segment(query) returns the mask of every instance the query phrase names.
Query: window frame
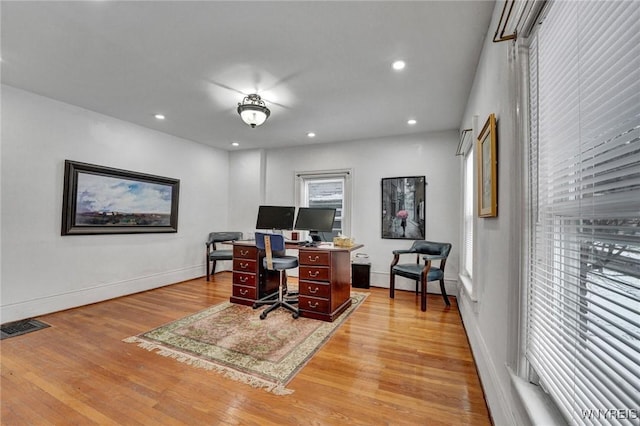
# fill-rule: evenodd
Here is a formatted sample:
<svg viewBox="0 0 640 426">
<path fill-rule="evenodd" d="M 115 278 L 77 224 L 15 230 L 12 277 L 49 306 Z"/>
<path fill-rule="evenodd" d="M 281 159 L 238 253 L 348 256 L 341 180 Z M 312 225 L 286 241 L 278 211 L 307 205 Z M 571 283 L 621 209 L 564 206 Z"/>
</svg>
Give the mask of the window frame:
<svg viewBox="0 0 640 426">
<path fill-rule="evenodd" d="M 474 199 L 475 191 L 475 165 L 473 144 L 469 144 L 471 145 L 465 152 L 463 156 L 463 236 L 462 266 L 461 270 L 471 281 L 473 278 L 473 258 L 474 248 L 473 243 L 474 239 L 475 207 Z"/>
<path fill-rule="evenodd" d="M 536 238 L 536 228 L 543 219 L 539 209 L 538 190 L 538 145 L 539 141 L 538 128 L 529 124 L 529 117 L 537 113 L 531 105 L 539 106 L 537 87 L 533 87 L 532 78 L 529 71 L 529 47 L 533 45 L 534 36 L 528 39 L 520 38 L 517 43 L 519 68 L 517 76 L 520 80 L 517 105 L 521 114 L 518 124 L 518 130 L 523 142 L 522 156 L 527 166 L 523 184 L 524 196 L 527 201 L 522 249 L 521 311 L 520 344 L 517 376 L 546 388 L 544 381 L 540 380 L 538 373 L 527 358 L 527 343 L 530 339 L 529 330 L 529 320 L 533 307 L 531 299 L 533 288 L 532 278 L 534 271 L 532 256 L 540 255 L 540 249 L 536 250 L 533 244 Z M 585 227 L 585 221 L 589 222 L 586 215 L 579 213 L 573 220 L 580 220 L 576 223 L 558 216 L 548 227 L 552 225 L 553 234 L 560 233 L 559 228 L 563 228 L 562 238 L 552 240 L 559 242 L 545 252 L 547 267 L 555 265 L 554 281 L 562 282 L 562 290 L 556 303 L 560 305 L 553 310 L 567 323 L 575 324 L 579 327 L 589 325 L 590 320 L 587 316 L 587 311 L 583 312 L 576 308 L 572 313 L 568 312 L 565 303 L 569 302 L 579 307 L 584 305 L 583 296 L 587 302 L 586 309 L 592 310 L 588 304 L 587 295 L 577 294 L 570 280 L 576 281 L 575 271 L 580 269 L 582 263 L 575 257 L 565 256 L 564 250 L 575 253 L 580 252 L 580 228 Z M 582 411 L 615 411 L 610 407 L 591 407 L 594 409 Z M 614 407 L 618 409 L 626 408 L 627 415 L 635 409 L 637 414 L 637 407 Z M 591 237 L 596 244 L 602 236 L 597 233 Z M 543 18 L 549 11 L 549 7 L 544 7 Z M 585 354 L 593 356 L 594 352 L 590 351 Z M 537 117 L 533 124 L 538 124 Z M 575 421 L 578 417 L 570 417 Z M 636 275 L 627 275 L 632 278 Z M 583 314 L 585 318 L 579 319 Z M 537 72 L 534 66 L 533 72 Z"/>
<path fill-rule="evenodd" d="M 460 243 L 462 248 L 461 252 L 459 273 L 458 276 L 463 290 L 472 302 L 477 302 L 478 289 L 473 280 L 473 273 L 475 262 L 475 249 L 473 243 L 473 239 L 476 234 L 476 188 L 477 183 L 476 168 L 477 166 L 475 144 L 476 135 L 478 124 L 478 116 L 473 116 L 473 128 L 464 134 L 460 149 L 461 165 L 461 190 L 462 220 L 460 232 Z M 471 227 L 471 240 L 472 238 L 470 253 L 466 251 L 467 241 L 467 231 L 469 224 Z M 470 214 L 470 221 L 467 223 L 467 210 Z M 467 262 L 471 263 L 471 272 L 467 268 Z M 466 259 L 469 254 L 471 259 Z M 471 170 L 468 169 L 470 165 Z"/>
<path fill-rule="evenodd" d="M 302 171 L 295 172 L 295 205 L 297 208 L 304 207 L 308 207 L 308 201 L 306 191 L 309 181 L 316 181 L 336 179 L 341 179 L 343 182 L 343 193 L 341 219 L 341 231 L 343 235 L 351 236 L 352 190 L 352 179 L 353 173 L 351 169 L 336 169 L 332 170 Z"/>
</svg>

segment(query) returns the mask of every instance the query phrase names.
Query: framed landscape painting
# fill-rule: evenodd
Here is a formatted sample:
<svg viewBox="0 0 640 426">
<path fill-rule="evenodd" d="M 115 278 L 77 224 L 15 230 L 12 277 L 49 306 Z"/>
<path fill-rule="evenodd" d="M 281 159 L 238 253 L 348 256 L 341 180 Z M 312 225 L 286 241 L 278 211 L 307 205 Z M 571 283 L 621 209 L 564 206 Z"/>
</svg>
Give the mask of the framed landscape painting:
<svg viewBox="0 0 640 426">
<path fill-rule="evenodd" d="M 158 233 L 177 232 L 178 214 L 179 180 L 90 164 L 66 160 L 65 165 L 62 214 L 62 235 L 144 233 Z"/>
<path fill-rule="evenodd" d="M 425 189 L 426 185 L 425 176 L 411 176 L 407 177 L 383 178 L 381 183 L 382 189 L 382 239 L 402 239 L 421 240 L 425 238 Z"/>
</svg>

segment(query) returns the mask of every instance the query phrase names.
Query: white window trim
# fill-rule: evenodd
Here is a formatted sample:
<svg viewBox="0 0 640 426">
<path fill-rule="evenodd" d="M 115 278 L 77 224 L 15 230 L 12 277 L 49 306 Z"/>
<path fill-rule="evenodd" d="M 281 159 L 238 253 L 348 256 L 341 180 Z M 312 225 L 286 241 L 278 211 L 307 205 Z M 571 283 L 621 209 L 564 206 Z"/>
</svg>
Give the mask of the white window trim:
<svg viewBox="0 0 640 426">
<path fill-rule="evenodd" d="M 463 139 L 460 152 L 462 152 L 461 161 L 461 180 L 463 187 L 461 193 L 461 205 L 464 206 L 464 199 L 465 195 L 464 190 L 466 172 L 465 161 L 468 154 L 473 157 L 471 160 L 474 167 L 472 179 L 472 188 L 476 188 L 476 171 L 475 167 L 476 163 L 474 144 L 477 137 L 478 122 L 479 117 L 475 114 L 472 119 L 472 129 L 468 136 Z M 465 294 L 474 305 L 478 302 L 478 294 L 477 283 L 474 283 L 473 277 L 468 275 L 464 264 L 464 253 L 460 258 L 459 273 L 458 277 Z M 461 248 L 465 246 L 464 233 L 464 217 L 461 224 L 460 237 Z M 472 250 L 472 270 L 476 270 L 476 251 L 474 247 Z M 475 213 L 472 223 L 474 239 L 477 234 L 477 223 Z M 477 202 L 477 195 L 475 190 L 472 190 L 472 206 L 475 206 Z"/>
<path fill-rule="evenodd" d="M 530 247 L 530 234 L 529 230 L 532 218 L 526 217 L 523 221 L 523 231 L 521 236 L 520 281 L 520 298 L 519 311 L 520 318 L 518 350 L 518 357 L 515 371 L 507 367 L 515 393 L 522 404 L 531 423 L 535 425 L 565 425 L 566 421 L 558 408 L 547 393 L 539 386 L 532 383 L 529 376 L 531 371 L 529 363 L 526 357 L 526 348 L 528 301 L 529 281 L 528 283 Z M 521 142 L 519 156 L 522 165 L 528 164 L 528 150 L 524 148 L 530 145 L 529 115 L 530 111 L 529 84 L 529 39 L 522 37 L 517 40 L 515 47 L 517 58 L 517 98 L 518 112 L 516 126 L 517 137 Z M 530 192 L 529 174 L 523 172 L 521 186 L 524 201 L 529 198 Z"/>
<path fill-rule="evenodd" d="M 509 370 L 513 387 L 526 410 L 532 424 L 566 424 L 566 420 L 556 405 L 542 388 L 533 384 L 537 379 L 525 356 L 526 348 L 527 325 L 529 282 L 528 277 L 530 273 L 529 268 L 530 249 L 531 227 L 536 219 L 532 217 L 524 217 L 521 264 L 521 298 L 520 309 L 521 313 L 519 355 L 517 368 L 516 372 Z M 522 141 L 520 157 L 528 165 L 527 150 L 523 148 L 530 144 L 530 134 L 528 126 L 529 106 L 527 83 L 529 79 L 528 64 L 528 40 L 519 37 L 516 44 L 517 52 L 517 63 L 519 67 L 517 71 L 518 83 L 517 93 L 518 97 L 518 121 L 517 125 L 518 137 Z M 529 173 L 524 173 L 522 186 L 524 199 L 529 199 L 530 186 Z"/>
<path fill-rule="evenodd" d="M 352 197 L 352 188 L 353 170 L 349 168 L 347 169 L 317 170 L 318 171 L 298 171 L 294 172 L 295 180 L 294 190 L 295 190 L 294 198 L 296 207 L 301 207 L 303 201 L 304 179 L 340 177 L 345 179 L 345 184 L 343 196 L 343 202 L 342 233 L 347 236 L 351 235 Z"/>
</svg>

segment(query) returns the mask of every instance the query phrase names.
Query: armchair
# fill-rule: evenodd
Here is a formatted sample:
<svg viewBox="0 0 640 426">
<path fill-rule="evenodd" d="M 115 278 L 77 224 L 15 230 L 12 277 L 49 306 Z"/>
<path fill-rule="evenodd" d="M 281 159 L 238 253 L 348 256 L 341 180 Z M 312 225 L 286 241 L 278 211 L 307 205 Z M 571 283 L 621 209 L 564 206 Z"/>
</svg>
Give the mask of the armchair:
<svg viewBox="0 0 640 426">
<path fill-rule="evenodd" d="M 444 283 L 444 271 L 447 258 L 451 250 L 452 245 L 449 243 L 442 243 L 420 240 L 414 242 L 411 248 L 407 250 L 393 250 L 394 258 L 390 267 L 390 298 L 394 298 L 395 288 L 395 276 L 398 275 L 402 277 L 408 278 L 416 281 L 416 294 L 420 285 L 421 292 L 421 310 L 426 312 L 426 292 L 427 282 L 439 280 L 443 298 L 446 305 L 450 306 Z M 399 263 L 401 255 L 414 254 L 416 261 L 413 263 Z M 439 260 L 439 267 L 432 266 L 433 260 Z M 424 259 L 424 264 L 420 264 L 420 257 Z"/>
<path fill-rule="evenodd" d="M 206 281 L 210 281 L 210 275 L 214 274 L 217 261 L 220 260 L 232 260 L 233 256 L 233 249 L 218 250 L 215 243 L 229 242 L 243 239 L 242 232 L 210 232 L 208 238 L 205 244 L 206 248 L 205 257 L 206 255 Z"/>
</svg>

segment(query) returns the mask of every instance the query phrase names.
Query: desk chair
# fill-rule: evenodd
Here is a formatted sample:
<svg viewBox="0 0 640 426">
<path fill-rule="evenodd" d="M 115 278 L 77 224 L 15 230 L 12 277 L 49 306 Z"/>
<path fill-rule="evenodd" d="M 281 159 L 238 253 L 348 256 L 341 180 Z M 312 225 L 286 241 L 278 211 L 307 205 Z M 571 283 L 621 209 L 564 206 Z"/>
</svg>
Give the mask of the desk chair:
<svg viewBox="0 0 640 426">
<path fill-rule="evenodd" d="M 390 267 L 390 298 L 394 298 L 395 286 L 395 274 L 416 281 L 416 292 L 417 294 L 419 283 L 421 288 L 421 310 L 426 312 L 426 292 L 427 282 L 438 280 L 440 283 L 441 292 L 446 305 L 450 306 L 444 283 L 444 271 L 447 258 L 451 250 L 452 245 L 449 243 L 444 243 L 432 242 L 420 240 L 414 242 L 411 248 L 407 250 L 393 250 L 394 258 Z M 399 264 L 400 256 L 404 254 L 415 254 L 416 259 L 415 263 L 405 263 Z M 432 266 L 432 260 L 440 260 L 439 268 Z M 424 265 L 420 264 L 420 259 L 421 255 L 424 260 Z"/>
<path fill-rule="evenodd" d="M 210 232 L 206 244 L 206 281 L 210 281 L 210 275 L 214 274 L 217 261 L 220 260 L 232 260 L 233 256 L 233 249 L 217 250 L 216 243 L 230 242 L 243 239 L 242 232 Z"/>
<path fill-rule="evenodd" d="M 265 319 L 270 312 L 280 307 L 290 310 L 294 319 L 298 318 L 299 314 L 298 308 L 292 305 L 298 301 L 292 299 L 286 295 L 286 283 L 285 270 L 298 267 L 299 262 L 297 256 L 286 256 L 284 236 L 280 234 L 273 234 L 255 233 L 256 248 L 265 252 L 265 256 L 263 260 L 263 266 L 268 271 L 277 271 L 279 274 L 279 288 L 277 298 L 270 295 L 256 301 L 253 306 L 254 309 L 264 305 L 271 305 L 261 313 L 260 319 Z"/>
</svg>

